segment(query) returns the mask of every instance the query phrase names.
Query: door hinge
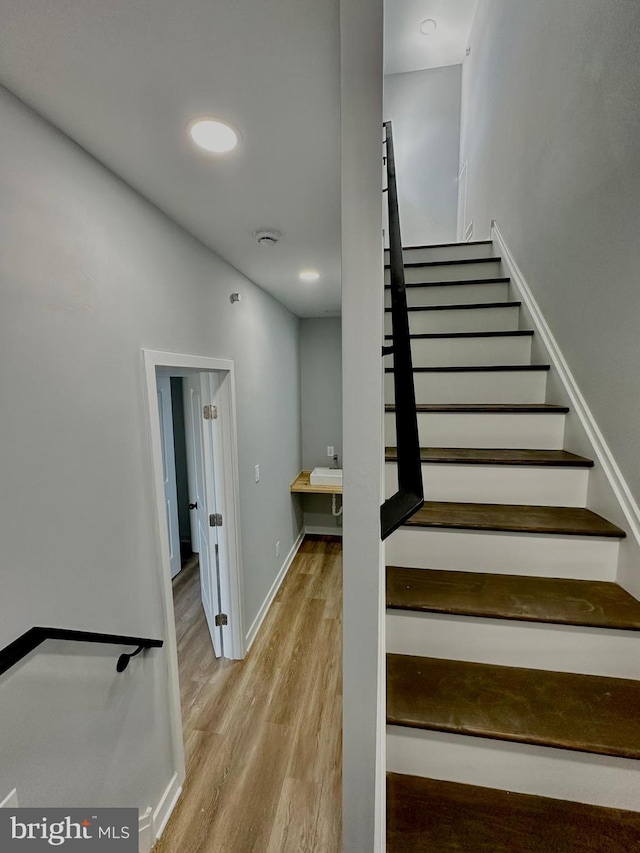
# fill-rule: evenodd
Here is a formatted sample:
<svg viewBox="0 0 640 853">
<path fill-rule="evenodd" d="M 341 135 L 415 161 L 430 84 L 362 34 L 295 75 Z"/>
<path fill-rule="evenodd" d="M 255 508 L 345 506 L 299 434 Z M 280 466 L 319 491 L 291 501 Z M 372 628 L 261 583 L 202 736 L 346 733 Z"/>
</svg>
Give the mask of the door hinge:
<svg viewBox="0 0 640 853">
<path fill-rule="evenodd" d="M 209 523 L 211 527 L 219 527 L 223 526 L 223 519 L 222 514 L 218 513 L 213 513 L 215 514 L 210 514 L 209 519 Z"/>
<path fill-rule="evenodd" d="M 217 406 L 211 405 L 205 405 L 203 408 L 203 415 L 204 419 L 208 420 L 217 419 Z"/>
<path fill-rule="evenodd" d="M 220 614 L 215 616 L 215 623 L 216 627 L 224 626 L 228 626 L 228 618 L 227 614 Z"/>
</svg>

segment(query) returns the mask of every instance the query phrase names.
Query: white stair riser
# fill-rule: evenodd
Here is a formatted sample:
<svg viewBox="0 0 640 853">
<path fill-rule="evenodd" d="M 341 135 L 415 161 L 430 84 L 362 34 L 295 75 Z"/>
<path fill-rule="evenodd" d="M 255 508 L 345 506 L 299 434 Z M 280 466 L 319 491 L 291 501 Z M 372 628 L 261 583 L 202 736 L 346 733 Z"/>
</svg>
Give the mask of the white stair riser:
<svg viewBox="0 0 640 853">
<path fill-rule="evenodd" d="M 405 276 L 405 283 L 416 283 L 491 278 L 504 276 L 500 262 L 482 262 L 484 263 L 447 264 L 435 266 L 419 266 L 415 267 L 405 266 L 404 272 Z M 390 283 L 390 270 L 385 268 L 385 285 Z"/>
<path fill-rule="evenodd" d="M 547 535 L 407 526 L 395 531 L 386 541 L 386 564 L 408 567 L 474 571 L 594 580 L 615 581 L 619 544 L 619 540 L 593 537 Z"/>
<path fill-rule="evenodd" d="M 538 466 L 478 465 L 428 463 L 421 465 L 426 500 L 483 503 L 525 504 L 547 506 L 567 506 L 584 507 L 586 503 L 589 469 Z M 386 498 L 397 492 L 397 464 L 388 461 L 385 465 Z"/>
<path fill-rule="evenodd" d="M 557 449 L 563 449 L 565 414 L 476 414 L 440 414 L 418 413 L 417 419 L 421 446 L 443 447 Z M 395 413 L 387 412 L 384 417 L 386 446 L 396 446 Z"/>
<path fill-rule="evenodd" d="M 638 632 L 545 624 L 520 621 L 389 610 L 386 619 L 386 650 L 391 653 L 537 669 L 633 679 L 640 679 L 640 657 L 638 653 Z"/>
<path fill-rule="evenodd" d="M 547 371 L 530 371 L 456 372 L 428 373 L 414 372 L 414 381 L 416 402 L 429 404 L 444 403 L 541 403 L 545 402 Z M 393 373 L 385 373 L 385 403 L 394 402 Z"/>
<path fill-rule="evenodd" d="M 408 307 L 453 304 L 463 304 L 483 302 L 495 302 L 508 301 L 510 296 L 508 283 L 499 283 L 492 282 L 485 284 L 455 285 L 432 286 L 428 287 L 406 288 Z M 385 289 L 385 306 L 389 307 L 391 303 L 390 291 Z"/>
<path fill-rule="evenodd" d="M 513 331 L 518 329 L 519 306 L 476 309 L 461 309 L 428 311 L 409 311 L 409 324 L 411 334 L 458 332 L 473 331 Z M 391 334 L 391 312 L 385 312 L 385 334 Z"/>
<path fill-rule="evenodd" d="M 506 364 L 519 365 L 527 365 L 531 363 L 531 336 L 515 336 L 509 337 L 436 338 L 432 339 L 413 339 L 411 343 L 413 366 L 418 367 L 494 365 Z M 392 366 L 394 357 L 390 356 L 385 361 L 385 366 Z"/>
<path fill-rule="evenodd" d="M 478 245 L 471 243 L 462 243 L 451 246 L 434 246 L 423 248 L 404 248 L 403 253 L 404 263 L 412 263 L 492 257 L 496 256 L 496 250 L 492 243 L 485 243 Z M 384 259 L 385 264 L 389 264 L 389 251 L 387 248 Z"/>
<path fill-rule="evenodd" d="M 386 744 L 387 766 L 388 771 L 548 797 L 636 811 L 640 810 L 640 761 L 594 755 L 547 747 L 541 747 L 477 737 L 419 730 L 388 725 Z"/>
</svg>

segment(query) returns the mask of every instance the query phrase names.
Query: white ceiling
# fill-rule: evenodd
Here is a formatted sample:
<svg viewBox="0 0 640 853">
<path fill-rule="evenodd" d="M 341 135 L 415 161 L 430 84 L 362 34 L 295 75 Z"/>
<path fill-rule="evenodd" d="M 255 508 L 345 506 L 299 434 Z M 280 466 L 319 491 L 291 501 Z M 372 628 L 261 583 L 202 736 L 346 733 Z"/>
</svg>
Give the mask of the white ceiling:
<svg viewBox="0 0 640 853">
<path fill-rule="evenodd" d="M 478 0 L 387 0 L 385 7 L 385 47 L 384 70 L 385 74 L 413 71 L 463 63 L 470 31 Z M 437 28 L 433 34 L 426 36 L 421 33 L 420 24 L 427 19 L 436 20 Z"/>
<path fill-rule="evenodd" d="M 37 0 L 0 0 L 0 81 L 248 277 L 265 288 L 301 316 L 321 316 L 340 309 L 339 0 Z M 226 119 L 241 131 L 242 144 L 234 153 L 218 160 L 194 148 L 184 133 L 190 119 L 206 114 Z M 260 227 L 278 228 L 284 236 L 275 248 L 262 248 L 255 241 L 251 232 Z M 304 267 L 318 268 L 322 277 L 318 283 L 302 284 L 296 275 Z"/>
</svg>

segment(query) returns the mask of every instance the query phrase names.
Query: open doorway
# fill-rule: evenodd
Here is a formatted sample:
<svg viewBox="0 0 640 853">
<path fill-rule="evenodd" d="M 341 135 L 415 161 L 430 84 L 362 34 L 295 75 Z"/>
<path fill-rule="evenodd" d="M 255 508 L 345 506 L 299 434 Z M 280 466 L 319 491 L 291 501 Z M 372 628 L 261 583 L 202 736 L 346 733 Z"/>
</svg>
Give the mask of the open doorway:
<svg viewBox="0 0 640 853">
<path fill-rule="evenodd" d="M 244 658 L 244 646 L 238 516 L 237 459 L 233 362 L 218 359 L 145 351 L 144 355 L 158 530 L 160 585 L 163 597 L 170 682 L 174 747 L 178 778 L 184 779 L 184 755 L 177 642 L 199 619 L 205 626 L 203 647 L 193 651 L 194 665 L 201 666 L 206 657 L 213 668 L 217 660 Z M 181 654 L 182 666 L 188 665 Z"/>
</svg>

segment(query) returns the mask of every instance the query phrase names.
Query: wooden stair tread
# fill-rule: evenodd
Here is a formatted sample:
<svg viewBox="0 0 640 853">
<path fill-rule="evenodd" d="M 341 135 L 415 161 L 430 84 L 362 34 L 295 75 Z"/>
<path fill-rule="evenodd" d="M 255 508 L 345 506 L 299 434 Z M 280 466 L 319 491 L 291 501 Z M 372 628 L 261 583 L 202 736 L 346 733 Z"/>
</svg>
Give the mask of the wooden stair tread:
<svg viewBox="0 0 640 853">
<path fill-rule="evenodd" d="M 499 263 L 502 259 L 499 255 L 493 257 L 471 258 L 444 260 L 414 262 L 404 263 L 404 268 L 449 266 L 460 265 L 465 265 L 481 263 Z M 390 269 L 390 264 L 385 264 L 386 269 Z"/>
<path fill-rule="evenodd" d="M 451 448 L 420 448 L 420 457 L 422 462 L 433 464 L 457 464 L 539 466 L 558 467 L 572 467 L 591 468 L 594 464 L 592 460 L 564 450 L 517 449 Z M 397 447 L 385 447 L 385 461 L 397 461 Z"/>
<path fill-rule="evenodd" d="M 613 538 L 624 538 L 626 534 L 616 525 L 587 509 L 576 507 L 565 507 L 425 501 L 422 508 L 406 522 L 406 526 L 453 528 L 546 534 L 590 536 Z"/>
<path fill-rule="evenodd" d="M 534 330 L 510 330 L 508 331 L 487 331 L 465 332 L 424 333 L 409 334 L 410 339 L 441 339 L 500 337 L 511 337 L 534 336 Z M 393 339 L 393 334 L 386 334 L 384 339 Z"/>
<path fill-rule="evenodd" d="M 386 570 L 386 604 L 387 608 L 475 617 L 493 618 L 625 630 L 640 630 L 640 603 L 617 584 L 611 582 L 427 569 L 422 569 L 388 566 Z"/>
<path fill-rule="evenodd" d="M 456 286 L 503 283 L 510 283 L 510 277 L 494 277 L 490 278 L 472 279 L 450 280 L 435 281 L 433 282 L 405 283 L 405 288 L 420 288 Z M 390 290 L 392 285 L 385 285 L 385 290 Z"/>
<path fill-rule="evenodd" d="M 503 740 L 625 758 L 640 759 L 640 682 L 626 679 L 540 670 L 403 655 L 387 654 L 387 724 Z"/>
<path fill-rule="evenodd" d="M 402 246 L 403 251 L 418 249 L 432 249 L 456 247 L 460 246 L 479 245 L 488 245 L 492 243 L 492 240 L 478 240 L 474 241 L 460 241 L 441 243 L 420 245 Z M 384 251 L 389 252 L 388 246 Z"/>
<path fill-rule="evenodd" d="M 563 414 L 569 412 L 569 408 L 565 406 L 549 404 L 418 404 L 415 410 L 419 413 L 462 414 Z M 385 412 L 395 412 L 395 404 L 385 404 Z"/>
<path fill-rule="evenodd" d="M 452 782 L 388 773 L 387 780 L 387 853 L 628 853 L 640 845 L 640 813 Z"/>
<path fill-rule="evenodd" d="M 413 373 L 439 373 L 488 372 L 545 372 L 550 370 L 550 364 L 529 364 L 527 365 L 481 365 L 459 366 L 416 367 L 413 367 Z M 386 367 L 384 373 L 394 373 L 394 367 Z"/>
<path fill-rule="evenodd" d="M 489 302 L 453 304 L 422 306 L 414 306 L 406 308 L 408 312 L 427 311 L 464 310 L 472 309 L 483 310 L 488 309 L 518 307 L 521 305 L 521 301 L 503 301 L 501 302 Z M 391 307 L 386 307 L 384 312 L 391 313 Z"/>
</svg>

